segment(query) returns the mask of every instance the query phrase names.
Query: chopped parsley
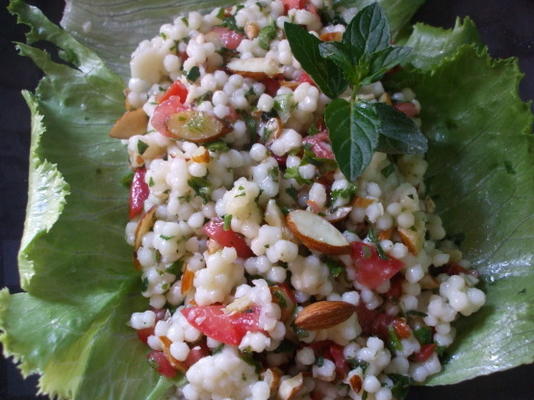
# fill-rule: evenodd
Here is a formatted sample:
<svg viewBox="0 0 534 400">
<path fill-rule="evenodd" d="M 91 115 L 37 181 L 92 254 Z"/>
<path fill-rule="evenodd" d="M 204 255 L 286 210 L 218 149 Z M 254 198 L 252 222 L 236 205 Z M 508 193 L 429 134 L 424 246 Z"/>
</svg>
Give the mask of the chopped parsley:
<svg viewBox="0 0 534 400">
<path fill-rule="evenodd" d="M 231 228 L 232 215 L 230 214 L 225 214 L 223 218 L 223 229 L 226 231 L 230 230 Z"/>
<path fill-rule="evenodd" d="M 292 186 L 286 188 L 286 192 L 296 203 L 298 200 L 298 193 L 296 189 Z"/>
<path fill-rule="evenodd" d="M 142 292 L 145 292 L 148 288 L 149 282 L 147 277 L 143 277 L 141 281 L 141 284 Z"/>
<path fill-rule="evenodd" d="M 197 196 L 201 197 L 204 201 L 205 202 L 209 202 L 210 190 L 209 184 L 206 178 L 193 177 L 188 180 L 188 185 L 193 189 Z"/>
<path fill-rule="evenodd" d="M 134 174 L 134 173 L 135 172 L 131 171 L 129 172 L 121 178 L 121 181 L 122 185 L 128 188 L 131 186 L 133 180 Z"/>
<path fill-rule="evenodd" d="M 142 140 L 138 140 L 137 145 L 137 150 L 140 155 L 142 155 L 146 150 L 149 146 L 143 141 Z"/>
<path fill-rule="evenodd" d="M 315 364 L 316 366 L 321 367 L 324 365 L 324 357 L 320 356 L 316 358 Z"/>
<path fill-rule="evenodd" d="M 287 168 L 284 174 L 284 178 L 289 179 L 294 179 L 296 180 L 298 184 L 311 184 L 313 181 L 310 179 L 306 179 L 301 176 L 299 170 L 299 168 L 300 167 L 297 166 L 293 167 Z"/>
<path fill-rule="evenodd" d="M 218 152 L 216 151 L 225 152 L 229 150 L 229 146 L 224 141 L 218 140 L 220 141 L 215 141 L 204 145 L 209 151 Z"/>
<path fill-rule="evenodd" d="M 410 377 L 398 374 L 389 374 L 388 377 L 392 380 L 393 384 L 391 391 L 394 398 L 400 400 L 404 399 L 407 395 L 411 384 L 412 384 L 412 380 Z"/>
<path fill-rule="evenodd" d="M 346 360 L 350 366 L 351 369 L 355 369 L 360 368 L 363 374 L 364 373 L 365 373 L 369 365 L 368 362 L 362 360 L 350 358 Z"/>
<path fill-rule="evenodd" d="M 164 240 L 169 240 L 173 238 L 174 238 L 174 236 L 160 235 L 160 238 Z"/>
<path fill-rule="evenodd" d="M 152 177 L 150 177 L 149 180 L 148 185 L 151 187 L 155 185 L 155 183 Z"/>
<path fill-rule="evenodd" d="M 377 251 L 378 254 L 381 259 L 387 260 L 388 258 L 380 244 L 380 242 L 374 230 L 375 229 L 370 228 L 368 232 L 368 236 L 371 241 L 375 244 Z"/>
<path fill-rule="evenodd" d="M 180 279 L 178 278 L 182 275 L 183 269 L 183 261 L 181 260 L 177 260 L 166 269 L 166 272 L 176 275 L 176 279 Z"/>
<path fill-rule="evenodd" d="M 394 328 L 390 326 L 389 328 L 388 326 L 388 343 L 391 349 L 395 351 L 402 351 L 403 347 L 403 346 L 399 338 L 396 333 Z"/>
<path fill-rule="evenodd" d="M 344 272 L 345 268 L 343 264 L 337 260 L 329 257 L 324 261 L 329 270 L 330 274 L 333 278 L 337 278 L 338 277 Z"/>
<path fill-rule="evenodd" d="M 297 347 L 297 344 L 292 341 L 285 339 L 280 343 L 280 345 L 273 351 L 276 353 L 291 353 L 295 351 Z"/>
<path fill-rule="evenodd" d="M 338 189 L 332 190 L 330 194 L 331 202 L 334 203 L 339 199 L 344 199 L 350 201 L 354 197 L 356 193 L 357 187 L 355 184 L 349 183 L 347 187 L 342 189 Z"/>
<path fill-rule="evenodd" d="M 395 167 L 393 163 L 389 163 L 388 165 L 381 170 L 381 174 L 385 177 L 387 178 L 395 171 Z"/>
<path fill-rule="evenodd" d="M 275 302 L 279 305 L 280 308 L 284 309 L 288 307 L 288 305 L 285 296 L 278 290 L 272 292 L 275 298 Z"/>
<path fill-rule="evenodd" d="M 198 66 L 194 66 L 187 72 L 186 76 L 187 80 L 192 83 L 196 82 L 200 76 L 200 71 Z"/>
<path fill-rule="evenodd" d="M 423 345 L 432 343 L 432 331 L 430 327 L 426 326 L 423 326 L 419 328 L 414 330 L 413 333 L 419 342 L 419 343 Z"/>
<path fill-rule="evenodd" d="M 265 50 L 269 50 L 271 41 L 276 38 L 277 30 L 276 26 L 273 21 L 273 23 L 271 24 L 266 26 L 261 29 L 258 35 L 258 44 L 261 48 Z"/>
</svg>

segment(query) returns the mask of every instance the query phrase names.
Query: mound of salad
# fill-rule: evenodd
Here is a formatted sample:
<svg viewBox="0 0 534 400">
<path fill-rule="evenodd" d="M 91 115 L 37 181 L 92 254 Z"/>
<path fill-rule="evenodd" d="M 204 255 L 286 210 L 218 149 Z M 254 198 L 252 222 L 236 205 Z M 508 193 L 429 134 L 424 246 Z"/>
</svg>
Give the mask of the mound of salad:
<svg viewBox="0 0 534 400">
<path fill-rule="evenodd" d="M 387 18 L 376 2 L 360 10 L 343 7 L 334 12 L 319 0 L 250 1 L 227 8 L 217 8 L 204 15 L 194 11 L 162 26 L 157 37 L 141 42 L 130 58 L 131 75 L 126 98 L 128 111 L 117 121 L 110 134 L 126 143 L 132 174 L 126 239 L 134 249 L 134 261 L 143 280 L 142 295 L 148 299 L 146 311 L 132 313 L 129 324 L 147 346 L 147 357 L 160 374 L 171 378 L 184 373 L 188 382 L 176 391 L 176 399 L 355 399 L 382 400 L 401 399 L 412 381 L 420 383 L 441 370 L 440 355 L 455 339 L 454 319 L 477 312 L 485 303 L 485 293 L 476 287 L 479 277 L 454 243 L 449 240 L 425 186 L 427 138 L 419 131 L 421 105 L 412 89 L 388 90 L 381 80 L 408 57 L 411 48 L 393 45 Z"/>
<path fill-rule="evenodd" d="M 413 384 L 451 384 L 534 361 L 534 243 L 531 230 L 534 209 L 532 112 L 516 93 L 521 74 L 515 60 L 491 60 L 470 19 L 459 20 L 451 30 L 407 23 L 423 1 L 311 0 L 248 1 L 234 6 L 219 0 L 123 2 L 69 0 L 61 28 L 21 0 L 11 0 L 9 10 L 31 28 L 19 49 L 45 72 L 34 93 L 23 92 L 32 114 L 28 209 L 18 262 L 23 294 L 0 290 L 0 338 L 5 356 L 13 356 L 23 375 L 39 373 L 39 391 L 54 398 L 79 400 L 244 399 L 336 399 L 401 400 Z M 32 44 L 43 40 L 56 45 L 62 63 Z"/>
</svg>

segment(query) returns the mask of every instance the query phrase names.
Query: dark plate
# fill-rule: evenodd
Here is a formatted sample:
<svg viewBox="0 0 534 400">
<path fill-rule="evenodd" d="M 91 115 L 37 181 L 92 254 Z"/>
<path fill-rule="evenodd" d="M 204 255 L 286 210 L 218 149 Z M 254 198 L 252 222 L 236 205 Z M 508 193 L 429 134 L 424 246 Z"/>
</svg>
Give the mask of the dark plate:
<svg viewBox="0 0 534 400">
<path fill-rule="evenodd" d="M 27 171 L 30 123 L 28 110 L 20 95 L 20 89 L 34 89 L 40 77 L 40 73 L 29 60 L 17 56 L 11 41 L 23 41 L 23 28 L 15 25 L 15 19 L 5 12 L 6 0 L 1 0 L 0 5 L 0 57 L 0 168 L 0 287 L 8 286 L 11 291 L 19 291 L 16 264 L 16 254 L 21 236 L 27 196 Z M 489 46 L 491 54 L 495 57 L 519 56 L 521 68 L 527 74 L 521 85 L 521 95 L 526 100 L 534 99 L 534 0 L 428 0 L 413 20 L 445 27 L 452 27 L 456 16 L 470 15 L 476 22 L 484 42 Z M 465 382 L 457 385 L 433 388 L 414 388 L 408 396 L 410 400 L 446 400 L 454 399 L 471 400 L 488 399 L 495 400 L 534 400 L 534 364 Z M 47 399 L 35 395 L 36 377 L 23 380 L 11 362 L 0 358 L 0 400 L 18 400 Z M 59 21 L 64 5 L 62 0 L 31 1 L 38 6 L 54 21 Z"/>
</svg>

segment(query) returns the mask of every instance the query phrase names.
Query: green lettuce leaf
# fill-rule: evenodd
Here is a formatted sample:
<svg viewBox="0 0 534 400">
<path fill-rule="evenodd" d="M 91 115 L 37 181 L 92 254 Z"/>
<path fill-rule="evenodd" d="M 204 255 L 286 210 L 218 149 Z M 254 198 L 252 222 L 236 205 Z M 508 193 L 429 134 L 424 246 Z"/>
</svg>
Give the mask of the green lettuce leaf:
<svg viewBox="0 0 534 400">
<path fill-rule="evenodd" d="M 42 375 L 39 384 L 41 391 L 61 398 L 78 399 L 144 399 L 170 387 L 170 382 L 159 378 L 145 360 L 146 348 L 126 324 L 131 313 L 146 308 L 146 300 L 140 297 L 140 278 L 130 262 L 131 249 L 123 242 L 123 227 L 126 217 L 127 192 L 116 183 L 128 171 L 123 145 L 107 136 L 109 125 L 123 109 L 122 80 L 109 71 L 98 57 L 44 17 L 38 10 L 19 1 L 10 3 L 10 11 L 18 15 L 19 21 L 33 28 L 28 35 L 28 41 L 48 40 L 62 49 L 60 55 L 73 64 L 74 68 L 53 62 L 46 53 L 30 45 L 18 44 L 21 54 L 30 57 L 46 73 L 35 93 L 23 93 L 32 113 L 32 137 L 30 155 L 30 189 L 25 229 L 19 256 L 22 287 L 28 292 L 11 295 L 6 290 L 0 291 L 0 338 L 6 355 L 12 355 L 18 360 L 23 374 L 37 372 Z"/>
<path fill-rule="evenodd" d="M 22 286 L 28 292 L 14 295 L 0 291 L 0 338 L 6 354 L 16 357 L 24 374 L 41 373 L 40 387 L 43 392 L 69 399 L 160 399 L 172 383 L 157 376 L 145 361 L 146 347 L 137 340 L 133 331 L 125 325 L 131 312 L 144 309 L 147 303 L 140 295 L 139 274 L 131 267 L 130 250 L 123 240 L 127 193 L 119 183 L 126 170 L 126 151 L 120 143 L 107 137 L 107 131 L 123 110 L 123 80 L 104 65 L 127 77 L 129 55 L 140 40 L 154 36 L 161 25 L 180 12 L 231 3 L 217 0 L 184 1 L 158 0 L 132 0 L 111 4 L 104 0 L 94 0 L 90 6 L 77 0 L 70 0 L 62 22 L 72 36 L 49 22 L 38 10 L 16 0 L 9 7 L 23 22 L 35 28 L 28 35 L 29 41 L 48 40 L 61 48 L 60 55 L 74 67 L 53 63 L 45 52 L 20 43 L 21 54 L 31 57 L 47 74 L 34 94 L 24 93 L 32 114 L 32 142 L 30 156 L 30 191 L 25 229 L 19 258 Z M 489 304 L 472 317 L 461 320 L 457 326 L 459 334 L 444 372 L 431 379 L 430 384 L 448 384 L 534 361 L 534 282 L 532 225 L 534 180 L 533 147 L 531 131 L 532 115 L 516 94 L 520 74 L 514 61 L 492 61 L 479 47 L 464 44 L 478 41 L 473 24 L 468 19 L 450 31 L 418 25 L 407 40 L 419 56 L 411 62 L 417 67 L 395 76 L 395 85 L 413 87 L 423 105 L 423 127 L 430 139 L 429 184 L 449 233 L 465 233 L 464 252 L 483 276 Z M 395 33 L 401 31 L 422 1 L 382 0 L 381 4 L 392 21 Z M 356 0 L 362 6 L 371 2 Z"/>
<path fill-rule="evenodd" d="M 521 102 L 518 93 L 518 85 L 522 76 L 515 59 L 492 60 L 486 50 L 476 45 L 464 45 L 453 55 L 444 54 L 439 63 L 430 73 L 412 69 L 399 75 L 396 82 L 398 87 L 412 87 L 423 105 L 423 130 L 429 138 L 427 185 L 429 193 L 435 201 L 447 231 L 451 234 L 465 234 L 462 251 L 481 275 L 488 302 L 481 311 L 457 323 L 458 336 L 448 352 L 450 356 L 443 372 L 431 378 L 427 385 L 450 384 L 534 361 L 534 237 L 531 232 L 534 221 L 534 137 L 531 132 L 533 120 L 529 104 Z"/>
</svg>

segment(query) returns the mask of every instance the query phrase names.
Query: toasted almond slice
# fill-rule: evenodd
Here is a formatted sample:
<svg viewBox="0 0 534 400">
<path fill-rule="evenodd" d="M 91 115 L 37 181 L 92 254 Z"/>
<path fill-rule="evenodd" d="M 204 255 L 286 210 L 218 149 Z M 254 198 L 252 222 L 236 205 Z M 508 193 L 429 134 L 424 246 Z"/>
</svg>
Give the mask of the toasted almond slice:
<svg viewBox="0 0 534 400">
<path fill-rule="evenodd" d="M 265 211 L 265 220 L 269 225 L 274 226 L 280 227 L 284 225 L 284 218 L 283 214 L 274 199 L 270 199 L 267 203 Z"/>
<path fill-rule="evenodd" d="M 296 398 L 297 394 L 303 385 L 303 376 L 301 372 L 295 376 L 290 378 L 282 377 L 280 385 L 278 391 L 278 398 L 281 400 L 291 400 Z"/>
<path fill-rule="evenodd" d="M 165 356 L 173 368 L 183 373 L 187 372 L 185 366 L 182 362 L 178 360 L 173 357 L 170 351 L 170 347 L 172 343 L 172 342 L 168 337 L 164 336 L 159 336 L 158 339 L 159 337 L 161 343 L 163 352 Z"/>
<path fill-rule="evenodd" d="M 219 243 L 212 239 L 208 239 L 207 246 L 208 254 L 213 254 L 223 248 L 219 245 Z"/>
<path fill-rule="evenodd" d="M 269 386 L 271 395 L 273 395 L 277 393 L 282 375 L 282 371 L 278 368 L 274 367 L 270 368 L 269 368 L 262 373 L 262 377 L 263 379 L 268 385 Z"/>
<path fill-rule="evenodd" d="M 259 33 L 260 29 L 258 25 L 253 22 L 249 22 L 245 25 L 244 30 L 247 37 L 247 38 L 251 40 L 257 37 Z"/>
<path fill-rule="evenodd" d="M 251 299 L 247 296 L 244 296 L 237 298 L 227 305 L 224 309 L 225 312 L 229 314 L 245 311 L 252 303 Z"/>
<path fill-rule="evenodd" d="M 310 249 L 322 252 L 326 254 L 342 254 L 350 252 L 350 244 L 337 228 L 324 218 L 310 212 L 302 210 L 294 210 L 289 213 L 286 218 L 286 223 L 291 231 L 304 245 Z"/>
<path fill-rule="evenodd" d="M 135 135 L 143 134 L 147 131 L 148 117 L 142 108 L 131 111 L 126 111 L 115 123 L 109 132 L 109 136 L 114 138 L 121 139 L 127 139 Z"/>
<path fill-rule="evenodd" d="M 137 251 L 141 245 L 143 236 L 150 231 L 154 224 L 155 218 L 156 206 L 153 206 L 150 210 L 143 214 L 141 218 L 138 223 L 135 233 L 134 250 Z"/>
<path fill-rule="evenodd" d="M 439 287 L 440 285 L 438 280 L 430 275 L 425 275 L 419 282 L 420 285 L 422 289 L 435 289 Z"/>
<path fill-rule="evenodd" d="M 393 105 L 392 104 L 391 98 L 388 93 L 384 93 L 380 96 L 379 101 L 379 102 L 384 103 L 389 105 Z"/>
<path fill-rule="evenodd" d="M 166 123 L 167 128 L 172 134 L 174 138 L 190 141 L 196 143 L 202 143 L 211 141 L 229 132 L 225 127 L 224 123 L 219 120 L 213 115 L 206 112 L 191 110 L 184 110 L 173 114 L 169 118 Z"/>
<path fill-rule="evenodd" d="M 341 41 L 343 36 L 342 32 L 326 32 L 320 35 L 321 42 L 322 41 Z"/>
<path fill-rule="evenodd" d="M 326 329 L 332 327 L 341 323 L 348 319 L 352 315 L 355 310 L 354 306 L 349 303 L 341 301 L 318 301 L 307 306 L 298 313 L 295 320 L 295 325 L 306 330 L 313 330 Z"/>
<path fill-rule="evenodd" d="M 283 285 L 274 285 L 270 287 L 272 297 L 272 301 L 278 305 L 281 311 L 281 320 L 285 322 L 289 321 L 293 317 L 293 313 L 296 305 L 292 297 L 291 291 L 287 286 Z"/>
<path fill-rule="evenodd" d="M 195 272 L 186 267 L 186 268 L 182 276 L 181 285 L 181 292 L 184 296 L 192 289 L 194 280 Z"/>
<path fill-rule="evenodd" d="M 280 82 L 280 86 L 287 87 L 294 90 L 295 89 L 302 83 L 298 81 L 293 81 L 281 80 Z"/>
<path fill-rule="evenodd" d="M 207 163 L 210 161 L 210 157 L 209 152 L 205 147 L 201 146 L 194 152 L 194 153 L 191 159 L 193 161 L 199 163 Z"/>
<path fill-rule="evenodd" d="M 354 206 L 360 208 L 366 208 L 370 205 L 375 202 L 375 199 L 360 197 L 356 197 L 356 198 L 353 203 Z"/>
<path fill-rule="evenodd" d="M 139 261 L 135 252 L 133 254 L 133 263 L 134 267 L 137 271 L 141 271 L 142 269 L 142 267 Z"/>
<path fill-rule="evenodd" d="M 358 394 L 361 390 L 363 385 L 362 378 L 356 373 L 352 374 L 347 377 L 347 382 L 351 388 L 354 393 Z"/>
<path fill-rule="evenodd" d="M 326 213 L 325 217 L 329 222 L 334 223 L 338 222 L 346 218 L 351 213 L 352 209 L 352 207 L 340 207 L 335 210 L 331 212 Z"/>
<path fill-rule="evenodd" d="M 406 245 L 408 249 L 413 255 L 417 255 L 421 251 L 423 244 L 423 238 L 419 231 L 415 231 L 410 229 L 400 228 L 398 230 L 399 235 L 401 238 L 402 242 Z"/>
<path fill-rule="evenodd" d="M 393 233 L 393 228 L 388 228 L 390 229 L 384 230 L 379 232 L 378 237 L 378 238 L 380 241 L 385 240 L 389 240 L 391 237 Z"/>
<path fill-rule="evenodd" d="M 238 59 L 231 59 L 227 66 L 228 70 L 234 73 L 257 80 L 261 80 L 266 78 L 275 76 L 280 74 L 281 71 L 278 65 L 274 60 L 270 59 L 257 57 L 258 58 Z"/>
</svg>

